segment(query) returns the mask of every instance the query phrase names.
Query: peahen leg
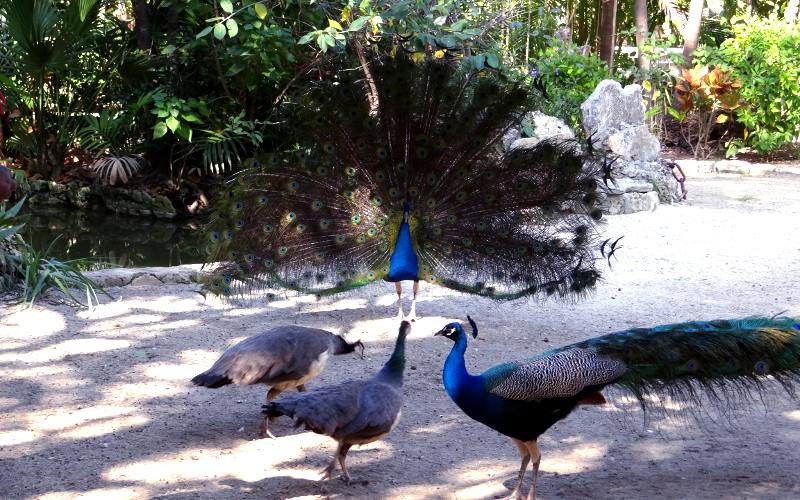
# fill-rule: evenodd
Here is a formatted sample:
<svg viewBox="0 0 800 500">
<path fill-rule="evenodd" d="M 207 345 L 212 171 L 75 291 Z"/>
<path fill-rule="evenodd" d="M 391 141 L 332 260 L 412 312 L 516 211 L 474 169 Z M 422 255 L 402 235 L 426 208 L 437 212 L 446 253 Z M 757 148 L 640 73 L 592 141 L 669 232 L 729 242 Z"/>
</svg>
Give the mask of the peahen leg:
<svg viewBox="0 0 800 500">
<path fill-rule="evenodd" d="M 276 437 L 269 431 L 268 426 L 268 422 L 272 421 L 275 417 L 269 417 L 265 416 L 263 421 L 260 427 L 260 438 L 268 437 L 272 439 L 276 439 Z M 274 387 L 272 387 L 268 392 L 266 398 L 266 402 L 269 403 L 275 399 L 282 391 Z"/>
<path fill-rule="evenodd" d="M 298 392 L 306 392 L 306 388 L 304 384 L 301 384 L 297 386 L 296 389 Z"/>
<path fill-rule="evenodd" d="M 419 289 L 419 281 L 414 281 L 413 289 L 413 293 L 411 307 L 409 314 L 406 319 L 410 321 L 416 321 L 417 317 L 415 312 L 416 300 Z"/>
<path fill-rule="evenodd" d="M 520 470 L 519 470 L 517 482 L 511 494 L 510 498 L 515 499 L 521 499 L 521 488 L 525 473 L 531 457 L 530 453 L 525 443 L 516 439 L 512 438 L 513 441 L 518 448 L 520 454 L 521 460 Z"/>
<path fill-rule="evenodd" d="M 396 319 L 398 320 L 402 320 L 404 316 L 402 306 L 402 286 L 401 281 L 396 281 L 395 284 L 396 291 L 398 299 L 399 310 Z"/>
<path fill-rule="evenodd" d="M 321 471 L 321 480 L 326 480 L 331 478 L 332 474 L 336 467 L 337 462 L 343 464 L 344 461 L 342 453 L 346 454 L 347 451 L 350 447 L 350 445 L 346 445 L 343 443 L 339 443 L 335 454 L 333 458 L 327 467 Z M 349 476 L 343 466 L 343 471 L 345 474 L 346 479 L 349 484 Z"/>
<path fill-rule="evenodd" d="M 339 449 L 337 453 L 339 463 L 343 472 L 346 484 L 349 486 L 351 482 L 351 477 L 347 469 L 345 461 L 346 459 L 346 455 L 352 445 L 344 443 L 339 445 Z"/>
<path fill-rule="evenodd" d="M 527 497 L 528 500 L 534 500 L 539 469 L 541 458 L 541 454 L 536 441 L 530 441 L 525 443 L 524 443 L 528 449 L 532 463 L 533 476 L 530 490 Z"/>
</svg>

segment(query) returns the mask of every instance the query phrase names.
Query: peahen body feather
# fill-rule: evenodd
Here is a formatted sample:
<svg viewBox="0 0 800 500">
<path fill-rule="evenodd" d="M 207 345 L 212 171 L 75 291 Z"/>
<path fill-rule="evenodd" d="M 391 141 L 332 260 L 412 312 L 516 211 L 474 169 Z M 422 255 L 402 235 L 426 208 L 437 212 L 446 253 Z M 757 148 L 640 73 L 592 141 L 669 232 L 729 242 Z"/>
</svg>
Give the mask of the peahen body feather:
<svg viewBox="0 0 800 500">
<path fill-rule="evenodd" d="M 729 396 L 755 398 L 767 379 L 776 380 L 793 396 L 800 377 L 800 319 L 752 317 L 736 320 L 697 321 L 621 331 L 555 349 L 527 359 L 498 365 L 479 375 L 470 375 L 466 369 L 464 355 L 467 345 L 467 336 L 459 323 L 452 323 L 436 334 L 448 336 L 455 343 L 444 365 L 443 378 L 445 389 L 453 400 L 468 416 L 512 438 L 528 458 L 538 454 L 536 439 L 552 425 L 565 417 L 579 404 L 601 404 L 605 401 L 600 392 L 606 386 L 615 385 L 631 391 L 644 407 L 658 403 L 661 397 L 668 396 L 674 400 L 699 404 L 703 395 L 722 401 Z M 519 493 L 521 478 L 514 492 Z M 530 498 L 535 490 L 535 476 Z"/>
<path fill-rule="evenodd" d="M 300 97 L 290 116 L 298 131 L 293 151 L 270 154 L 239 174 L 219 204 L 209 227 L 209 261 L 224 262 L 207 284 L 208 290 L 227 296 L 273 287 L 288 288 L 323 295 L 341 292 L 379 280 L 424 280 L 461 291 L 509 299 L 537 293 L 566 295 L 583 291 L 596 283 L 594 222 L 602 216 L 595 207 L 597 183 L 592 165 L 574 142 L 543 141 L 531 148 L 498 152 L 498 143 L 532 105 L 529 92 L 521 85 L 496 75 L 485 75 L 463 69 L 456 60 L 429 58 L 417 63 L 400 53 L 392 57 L 371 55 L 359 70 L 333 71 Z"/>
</svg>

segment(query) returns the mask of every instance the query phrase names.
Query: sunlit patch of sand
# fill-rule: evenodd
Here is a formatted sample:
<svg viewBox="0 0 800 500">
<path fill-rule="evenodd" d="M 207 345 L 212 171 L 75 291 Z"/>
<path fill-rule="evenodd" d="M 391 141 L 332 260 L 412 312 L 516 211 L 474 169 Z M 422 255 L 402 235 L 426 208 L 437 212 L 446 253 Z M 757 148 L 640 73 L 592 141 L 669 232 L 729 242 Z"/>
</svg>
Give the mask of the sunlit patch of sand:
<svg viewBox="0 0 800 500">
<path fill-rule="evenodd" d="M 50 492 L 37 497 L 40 500 L 59 500 L 74 499 L 78 498 L 82 500 L 103 500 L 112 499 L 116 500 L 139 499 L 149 497 L 149 491 L 145 489 L 136 487 L 118 488 L 108 488 L 100 488 L 87 491 L 66 491 Z"/>
<path fill-rule="evenodd" d="M 608 448 L 608 444 L 600 442 L 582 442 L 572 447 L 566 453 L 561 452 L 556 456 L 547 453 L 546 447 L 542 447 L 542 455 L 541 470 L 561 474 L 573 474 L 590 468 L 594 468 L 600 466 Z"/>
<path fill-rule="evenodd" d="M 42 363 L 60 360 L 71 355 L 95 353 L 117 349 L 122 349 L 130 347 L 130 342 L 125 340 L 116 340 L 93 337 L 95 338 L 77 338 L 68 340 L 40 349 L 26 353 L 23 360 L 27 363 Z M 0 362 L 15 363 L 20 361 L 20 356 L 17 352 L 16 353 L 0 354 Z"/>
<path fill-rule="evenodd" d="M 242 441 L 228 449 L 208 448 L 196 448 L 175 453 L 170 453 L 131 463 L 113 466 L 103 473 L 104 479 L 111 481 L 134 481 L 144 484 L 160 484 L 165 478 L 171 482 L 202 481 L 214 478 L 235 478 L 243 481 L 252 482 L 275 476 L 288 476 L 301 479 L 314 480 L 319 479 L 319 471 L 314 468 L 294 468 L 280 467 L 279 464 L 295 461 L 302 457 L 303 449 L 330 449 L 331 457 L 336 446 L 330 439 L 311 433 L 300 434 L 280 437 L 276 440 L 264 439 L 249 441 Z"/>
<path fill-rule="evenodd" d="M 30 413 L 28 419 L 30 428 L 35 431 L 54 432 L 63 431 L 61 435 L 68 437 L 79 438 L 106 434 L 122 427 L 137 425 L 147 422 L 147 418 L 136 415 L 139 410 L 134 407 L 104 405 L 100 404 L 85 408 L 75 407 L 60 407 L 56 412 L 47 414 Z M 88 426 L 95 426 L 94 430 L 82 431 Z"/>
<path fill-rule="evenodd" d="M 24 378 L 37 379 L 54 375 L 71 372 L 73 368 L 64 364 L 51 364 L 53 365 L 36 366 L 25 368 L 0 368 L 0 377 L 9 378 Z"/>
<path fill-rule="evenodd" d="M 9 430 L 7 431 L 0 431 L 0 447 L 13 446 L 22 444 L 34 441 L 39 438 L 40 434 L 31 430 Z"/>
<path fill-rule="evenodd" d="M 4 320 L 3 331 L 3 339 L 11 339 L 28 340 L 32 338 L 46 337 L 62 331 L 66 328 L 66 323 L 64 317 L 58 312 L 35 307 L 22 309 L 10 315 Z"/>
</svg>

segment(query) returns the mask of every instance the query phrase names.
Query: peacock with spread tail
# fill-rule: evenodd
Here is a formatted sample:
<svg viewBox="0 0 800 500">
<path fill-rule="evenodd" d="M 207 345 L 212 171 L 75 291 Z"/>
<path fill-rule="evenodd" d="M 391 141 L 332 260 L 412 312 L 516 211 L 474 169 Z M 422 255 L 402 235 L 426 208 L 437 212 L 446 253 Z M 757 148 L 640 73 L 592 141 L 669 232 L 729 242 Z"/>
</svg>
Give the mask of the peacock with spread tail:
<svg viewBox="0 0 800 500">
<path fill-rule="evenodd" d="M 447 393 L 468 416 L 511 438 L 519 449 L 521 460 L 517 483 L 511 496 L 521 497 L 521 487 L 528 464 L 532 463 L 533 477 L 527 498 L 534 499 L 541 454 L 537 445 L 537 438 L 581 404 L 599 405 L 607 402 L 601 392 L 607 386 L 617 386 L 629 390 L 644 408 L 655 405 L 665 396 L 698 408 L 704 404 L 703 396 L 727 406 L 731 399 L 763 398 L 762 387 L 767 378 L 777 380 L 792 397 L 800 379 L 800 319 L 781 317 L 765 318 L 751 317 L 737 320 L 697 321 L 621 331 L 555 349 L 521 361 L 500 364 L 477 376 L 467 373 L 464 356 L 467 346 L 467 335 L 459 322 L 451 323 L 436 333 L 453 341 L 454 345 L 444 364 L 443 381 Z M 477 336 L 477 325 L 468 316 L 473 336 Z"/>
<path fill-rule="evenodd" d="M 288 122 L 295 124 L 294 149 L 266 155 L 232 179 L 209 224 L 209 262 L 222 262 L 206 283 L 207 290 L 219 295 L 245 295 L 271 288 L 286 288 L 322 296 L 346 291 L 383 279 L 397 284 L 398 301 L 401 297 L 400 281 L 414 281 L 414 294 L 409 319 L 414 319 L 418 280 L 497 299 L 513 299 L 538 293 L 560 296 L 579 294 L 597 283 L 595 222 L 603 215 L 597 207 L 596 162 L 573 141 L 542 141 L 532 147 L 501 151 L 503 137 L 535 103 L 526 86 L 501 75 L 466 69 L 458 59 L 408 56 L 402 50 L 392 55 L 369 53 L 349 71 L 344 61 L 306 90 L 295 95 Z"/>
</svg>

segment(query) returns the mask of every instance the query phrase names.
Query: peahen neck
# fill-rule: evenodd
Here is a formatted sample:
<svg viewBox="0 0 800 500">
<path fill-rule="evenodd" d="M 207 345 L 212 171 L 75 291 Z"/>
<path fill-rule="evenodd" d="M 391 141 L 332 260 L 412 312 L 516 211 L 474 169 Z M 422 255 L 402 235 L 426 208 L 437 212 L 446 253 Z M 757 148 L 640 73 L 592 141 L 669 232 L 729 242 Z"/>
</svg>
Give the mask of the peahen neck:
<svg viewBox="0 0 800 500">
<path fill-rule="evenodd" d="M 465 334 L 461 333 L 456 340 L 445 362 L 443 370 L 443 380 L 446 391 L 457 404 L 461 398 L 461 389 L 466 387 L 475 377 L 471 376 L 466 369 L 464 356 L 467 346 L 467 338 Z"/>
<path fill-rule="evenodd" d="M 394 385 L 402 386 L 402 380 L 405 364 L 405 349 L 407 330 L 403 328 L 398 335 L 392 355 L 378 374 L 376 378 Z"/>
</svg>

